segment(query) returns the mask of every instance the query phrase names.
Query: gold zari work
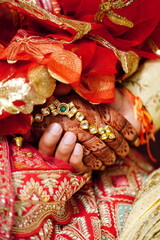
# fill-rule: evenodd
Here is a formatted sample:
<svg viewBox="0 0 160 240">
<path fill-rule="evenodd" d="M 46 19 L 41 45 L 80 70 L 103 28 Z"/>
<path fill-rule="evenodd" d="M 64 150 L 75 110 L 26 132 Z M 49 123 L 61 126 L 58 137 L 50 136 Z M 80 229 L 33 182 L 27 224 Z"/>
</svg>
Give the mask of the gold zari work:
<svg viewBox="0 0 160 240">
<path fill-rule="evenodd" d="M 118 1 L 113 0 L 109 0 L 107 1 L 102 1 L 102 2 L 99 6 L 100 10 L 95 16 L 95 20 L 98 22 L 102 22 L 105 15 L 111 20 L 109 21 L 111 21 L 116 24 L 121 25 L 132 28 L 134 25 L 131 21 L 127 19 L 127 18 L 117 14 L 118 13 L 113 12 L 112 9 L 120 9 L 126 7 L 128 7 L 134 0 L 125 1 L 123 0 L 116 0 Z"/>
<path fill-rule="evenodd" d="M 47 97 L 51 96 L 55 88 L 56 84 L 56 80 L 53 79 L 49 74 L 47 70 L 44 66 L 40 66 L 31 70 L 29 73 L 29 78 L 30 82 L 28 83 L 26 79 L 21 77 L 17 78 L 13 78 L 9 80 L 4 80 L 0 82 L 0 114 L 2 114 L 3 110 L 12 114 L 17 114 L 21 112 L 27 114 L 31 113 L 35 104 L 41 104 L 45 103 Z M 19 106 L 14 105 L 15 100 L 16 101 L 23 101 L 24 103 L 23 105 Z"/>
<path fill-rule="evenodd" d="M 91 24 L 87 22 L 74 20 L 69 19 L 61 17 L 59 17 L 55 15 L 50 12 L 46 11 L 46 10 L 41 8 L 37 5 L 32 2 L 34 1 L 28 1 L 20 0 L 14 1 L 16 0 L 0 0 L 0 3 L 7 2 L 8 2 L 14 6 L 23 8 L 26 11 L 37 18 L 38 18 L 45 21 L 51 21 L 51 22 L 56 24 L 61 28 L 66 30 L 67 26 L 69 28 L 75 29 L 76 33 L 73 40 L 71 41 L 74 41 L 81 38 L 88 33 L 91 29 Z"/>
<path fill-rule="evenodd" d="M 31 85 L 30 83 L 26 83 L 26 79 L 24 78 L 14 78 L 10 80 L 9 80 L 6 82 L 0 82 L 0 113 L 1 115 L 3 110 L 4 110 L 9 113 L 13 114 L 17 114 L 21 112 L 27 114 L 31 113 L 33 109 L 34 104 L 42 104 L 44 103 L 46 99 L 38 94 Z M 13 102 L 19 100 L 24 101 L 25 105 L 17 106 L 15 106 Z"/>
<path fill-rule="evenodd" d="M 160 171 L 159 169 L 155 171 L 148 177 L 148 178 L 143 186 L 142 190 L 140 191 L 134 204 L 130 214 L 127 220 L 120 239 L 123 240 L 145 240 L 149 239 L 156 240 L 160 239 L 160 217 L 159 219 L 160 213 Z"/>
<path fill-rule="evenodd" d="M 66 170 L 27 170 L 29 171 L 18 172 L 14 172 L 12 175 L 14 183 L 14 193 L 18 199 L 15 203 L 15 212 L 14 225 L 12 231 L 15 235 L 19 233 L 25 234 L 35 230 L 43 221 L 45 219 L 49 216 L 55 220 L 59 222 L 63 222 L 67 221 L 70 217 L 70 204 L 69 200 L 72 195 L 82 187 L 89 178 L 89 174 L 85 173 L 84 175 L 87 179 L 81 178 L 76 178 L 75 174 L 70 172 Z M 39 180 L 35 180 L 35 178 L 29 177 L 31 173 Z M 61 177 L 65 174 L 65 178 Z M 27 178 L 27 181 L 24 179 Z"/>
</svg>

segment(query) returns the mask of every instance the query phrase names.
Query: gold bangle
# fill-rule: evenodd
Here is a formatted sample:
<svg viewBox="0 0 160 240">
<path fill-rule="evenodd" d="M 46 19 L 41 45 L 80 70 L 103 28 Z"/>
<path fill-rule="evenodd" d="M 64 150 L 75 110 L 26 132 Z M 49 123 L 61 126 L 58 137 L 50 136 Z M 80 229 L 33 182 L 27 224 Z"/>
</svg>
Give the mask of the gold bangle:
<svg viewBox="0 0 160 240">
<path fill-rule="evenodd" d="M 111 139 L 111 140 L 115 139 L 115 135 L 112 131 L 111 133 L 110 126 L 108 125 L 103 126 L 105 127 L 98 127 L 94 125 L 92 125 L 85 119 L 85 115 L 76 108 L 73 102 L 69 102 L 68 104 L 63 102 L 62 103 L 57 100 L 57 98 L 54 102 L 47 107 L 41 109 L 41 114 L 37 113 L 33 118 L 33 121 L 36 122 L 41 123 L 45 117 L 51 114 L 54 116 L 56 116 L 59 114 L 67 116 L 69 118 L 75 117 L 80 123 L 80 127 L 85 130 L 90 130 L 88 131 L 92 134 L 99 134 L 101 140 Z"/>
</svg>

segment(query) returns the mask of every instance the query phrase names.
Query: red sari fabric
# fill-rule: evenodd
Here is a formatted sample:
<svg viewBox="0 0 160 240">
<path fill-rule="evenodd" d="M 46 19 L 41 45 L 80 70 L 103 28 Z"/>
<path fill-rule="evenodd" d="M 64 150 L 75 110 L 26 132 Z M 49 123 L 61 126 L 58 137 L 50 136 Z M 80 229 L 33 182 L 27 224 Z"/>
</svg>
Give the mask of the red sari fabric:
<svg viewBox="0 0 160 240">
<path fill-rule="evenodd" d="M 121 7 L 117 8 L 112 5 L 111 12 L 125 18 L 133 23 L 133 27 L 116 24 L 108 18 L 106 11 L 100 24 L 94 20 L 96 13 L 100 11 L 99 7 L 102 2 L 97 0 L 90 2 L 90 0 L 81 0 L 72 1 L 65 0 L 53 1 L 45 0 L 27 1 L 19 0 L 5 1 L 0 4 L 1 14 L 0 19 L 5 20 L 5 26 L 3 24 L 4 21 L 1 21 L 0 51 L 1 81 L 11 80 L 14 77 L 9 75 L 11 69 L 17 73 L 18 69 L 13 61 L 18 61 L 18 64 L 22 64 L 28 66 L 28 64 L 38 64 L 46 66 L 54 75 L 58 80 L 62 80 L 71 84 L 80 95 L 92 102 L 100 103 L 101 102 L 110 102 L 114 100 L 114 95 L 115 81 L 124 75 L 119 59 L 117 51 L 122 51 L 126 52 L 133 51 L 142 57 L 151 58 L 157 58 L 157 56 L 152 50 L 148 44 L 148 37 L 152 38 L 158 48 L 160 45 L 160 37 L 158 24 L 160 19 L 159 14 L 160 7 L 159 0 L 149 1 L 144 0 L 124 1 Z M 11 115 L 4 109 L 1 114 L 1 118 Z M 5 71 L 3 71 L 4 62 L 6 64 Z M 29 81 L 27 75 L 25 75 L 26 82 Z M 126 58 L 121 55 L 122 61 Z M 5 132 L 0 131 L 0 134 L 5 134 Z M 24 131 L 20 132 L 28 131 L 28 126 Z M 124 8 L 123 5 L 129 3 Z M 2 124 L 1 129 L 4 129 Z M 12 131 L 7 132 L 12 133 Z"/>
<path fill-rule="evenodd" d="M 144 44 L 144 42 L 156 29 L 160 19 L 159 14 L 160 6 L 158 0 L 152 1 L 140 0 L 136 0 L 132 2 L 129 6 L 122 8 L 117 9 L 111 8 L 117 14 L 125 17 L 134 23 L 134 26 L 131 28 L 113 23 L 112 20 L 111 22 L 105 13 L 102 23 L 96 23 L 94 19 L 95 13 L 99 11 L 99 6 L 102 1 L 96 0 L 92 1 L 92 3 L 88 0 L 79 0 L 75 1 L 73 0 L 69 1 L 65 0 L 58 0 L 59 3 L 62 9 L 62 13 L 70 16 L 76 19 L 83 21 L 92 22 L 92 30 L 90 34 L 98 35 L 102 37 L 111 43 L 119 49 L 127 51 L 132 49 L 137 52 L 139 48 L 142 48 L 141 44 Z M 129 1 L 121 1 L 124 2 L 131 2 Z M 102 2 L 107 2 L 106 0 Z M 157 35 L 158 38 L 158 32 Z M 142 54 L 142 52 L 139 53 Z"/>
<path fill-rule="evenodd" d="M 10 141 L 7 141 L 4 137 L 0 137 L 0 173 L 1 178 L 0 193 L 1 210 L 0 217 L 0 239 L 14 239 L 18 240 L 23 239 L 27 240 L 32 239 L 45 239 L 49 240 L 56 239 L 65 239 L 72 240 L 76 239 L 85 240 L 115 239 L 119 238 L 122 229 L 129 213 L 132 207 L 133 202 L 142 184 L 153 169 L 142 156 L 133 150 L 126 159 L 114 165 L 107 168 L 106 171 L 93 173 L 92 179 L 90 179 L 90 174 L 76 175 L 71 167 L 67 162 L 52 158 L 45 158 L 34 148 L 25 143 L 20 150 Z"/>
<path fill-rule="evenodd" d="M 133 28 L 115 24 L 105 15 L 101 23 L 94 22 L 94 16 L 99 10 L 100 1 L 80 0 L 57 1 L 41 0 L 30 1 L 16 0 L 7 1 L 0 0 L 0 24 L 1 28 L 0 45 L 0 83 L 4 84 L 13 79 L 24 78 L 28 84 L 28 72 L 31 66 L 41 64 L 45 66 L 60 78 L 73 85 L 82 96 L 93 102 L 108 102 L 114 100 L 114 85 L 117 78 L 123 75 L 120 62 L 114 51 L 108 47 L 104 46 L 103 41 L 92 40 L 96 35 L 120 50 L 127 51 L 134 51 L 140 56 L 148 58 L 157 58 L 147 43 L 148 36 L 152 38 L 158 47 L 160 47 L 160 39 L 158 23 L 160 17 L 159 12 L 160 8 L 159 0 L 135 0 L 128 7 L 117 9 L 111 9 L 116 13 L 125 17 L 134 23 Z M 76 175 L 68 164 L 55 159 L 46 159 L 37 152 L 33 147 L 26 145 L 19 151 L 14 144 L 2 137 L 0 137 L 0 174 L 1 178 L 0 195 L 0 201 L 2 208 L 0 216 L 0 239 L 7 239 L 25 240 L 34 239 L 77 239 L 86 240 L 115 239 L 119 236 L 136 195 L 148 174 L 152 171 L 152 167 L 136 152 L 132 152 L 124 161 L 120 161 L 114 166 L 108 167 L 106 171 L 95 174 L 92 181 L 88 181 L 88 176 Z M 15 115 L 3 109 L 0 119 L 0 135 L 23 133 L 27 132 L 31 126 L 31 115 L 20 113 Z M 19 107 L 23 102 L 15 98 L 14 105 Z M 4 92 L 0 90 L 0 95 L 3 100 Z M 77 20 L 81 22 L 71 22 L 70 20 Z M 8 100 L 9 94 L 4 99 Z M 84 31 L 86 25 L 88 30 Z M 12 61 L 11 65 L 7 60 Z"/>
</svg>

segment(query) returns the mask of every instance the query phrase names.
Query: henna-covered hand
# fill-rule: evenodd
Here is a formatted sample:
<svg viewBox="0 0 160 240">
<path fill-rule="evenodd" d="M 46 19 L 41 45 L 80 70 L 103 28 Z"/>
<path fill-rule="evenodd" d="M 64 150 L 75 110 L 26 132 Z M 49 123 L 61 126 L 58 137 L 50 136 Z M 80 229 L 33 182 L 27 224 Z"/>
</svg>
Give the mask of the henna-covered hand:
<svg viewBox="0 0 160 240">
<path fill-rule="evenodd" d="M 116 159 L 116 155 L 123 157 L 127 155 L 129 151 L 129 146 L 128 142 L 134 143 L 138 136 L 136 131 L 128 121 L 121 115 L 113 109 L 106 104 L 94 105 L 89 103 L 75 94 L 63 97 L 58 98 L 60 102 L 64 102 L 66 103 L 73 102 L 77 109 L 85 115 L 85 119 L 92 125 L 99 127 L 103 127 L 106 125 L 110 125 L 110 130 L 114 133 L 115 137 L 114 139 L 101 140 L 97 134 L 92 134 L 87 130 L 82 129 L 80 126 L 80 122 L 73 117 L 70 119 L 66 116 L 60 115 L 54 116 L 51 114 L 45 117 L 41 123 L 33 122 L 32 134 L 39 140 L 45 130 L 51 123 L 56 122 L 60 123 L 65 132 L 69 131 L 74 132 L 77 137 L 78 142 L 82 143 L 84 153 L 83 160 L 86 166 L 90 169 L 99 170 L 103 170 L 106 166 L 114 163 Z M 49 106 L 56 99 L 52 96 L 43 107 Z M 34 114 L 39 113 L 42 107 L 43 106 L 39 106 L 35 108 Z"/>
</svg>

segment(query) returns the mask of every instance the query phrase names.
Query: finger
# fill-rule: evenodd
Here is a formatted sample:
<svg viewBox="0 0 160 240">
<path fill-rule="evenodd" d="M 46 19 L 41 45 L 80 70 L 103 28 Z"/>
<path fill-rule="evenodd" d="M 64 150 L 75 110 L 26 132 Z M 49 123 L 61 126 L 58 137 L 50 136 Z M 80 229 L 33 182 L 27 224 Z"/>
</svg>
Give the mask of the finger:
<svg viewBox="0 0 160 240">
<path fill-rule="evenodd" d="M 133 145 L 138 146 L 140 145 L 140 140 L 138 136 L 137 132 L 131 124 L 127 121 L 123 128 L 120 130 L 122 131 L 120 131 L 123 136 L 133 144 Z"/>
<path fill-rule="evenodd" d="M 94 155 L 91 151 L 83 146 L 83 161 L 85 165 L 86 165 L 89 170 L 104 170 L 105 168 L 104 164 L 95 156 Z"/>
<path fill-rule="evenodd" d="M 111 132 L 115 135 L 115 139 L 112 140 L 108 138 L 105 140 L 103 141 L 113 150 L 114 150 L 117 155 L 122 157 L 126 156 L 129 152 L 129 145 L 128 143 L 122 135 L 117 131 L 111 127 L 109 127 Z"/>
<path fill-rule="evenodd" d="M 76 135 L 72 132 L 66 132 L 60 142 L 55 152 L 55 157 L 59 159 L 61 159 L 65 161 L 69 161 L 70 157 L 75 146 L 76 140 Z"/>
<path fill-rule="evenodd" d="M 102 119 L 102 120 L 105 124 L 109 124 L 113 128 L 115 129 L 122 134 L 122 136 L 128 140 L 129 141 L 134 143 L 135 139 L 136 141 L 138 137 L 138 134 L 134 127 L 120 114 L 113 109 L 109 107 L 105 104 L 103 104 L 98 106 L 99 113 Z"/>
<path fill-rule="evenodd" d="M 39 149 L 38 149 L 43 155 L 48 156 L 52 156 L 56 147 L 56 145 L 58 142 L 60 138 L 62 133 L 62 129 L 61 125 L 57 123 L 54 123 L 52 124 L 46 129 L 41 138 L 39 142 Z"/>
<path fill-rule="evenodd" d="M 95 159 L 99 159 L 105 165 L 110 165 L 114 163 L 116 159 L 116 157 L 115 152 L 111 149 L 101 140 L 97 137 L 92 135 L 90 135 L 90 137 L 84 141 L 81 142 L 86 148 L 90 150 L 95 157 L 94 161 L 95 163 Z M 84 158 L 87 159 L 88 159 L 88 157 Z"/>
<path fill-rule="evenodd" d="M 81 144 L 77 143 L 76 143 L 72 154 L 71 155 L 69 162 L 72 167 L 74 168 L 75 172 L 83 172 L 87 170 L 87 166 L 85 166 L 82 160 L 83 158 L 83 148 Z"/>
</svg>

